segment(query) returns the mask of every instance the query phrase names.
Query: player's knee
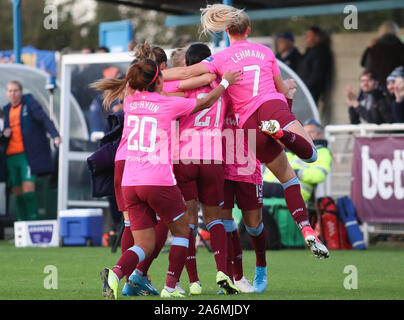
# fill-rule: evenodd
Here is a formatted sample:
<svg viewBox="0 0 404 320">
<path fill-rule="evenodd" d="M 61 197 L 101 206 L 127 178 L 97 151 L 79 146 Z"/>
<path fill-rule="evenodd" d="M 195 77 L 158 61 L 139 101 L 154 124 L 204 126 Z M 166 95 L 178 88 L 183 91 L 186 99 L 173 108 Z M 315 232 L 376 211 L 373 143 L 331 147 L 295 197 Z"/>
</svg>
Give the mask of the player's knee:
<svg viewBox="0 0 404 320">
<path fill-rule="evenodd" d="M 228 233 L 235 232 L 233 231 L 237 230 L 237 226 L 234 220 L 232 219 L 226 219 L 222 221 L 226 232 Z"/>
<path fill-rule="evenodd" d="M 256 227 L 252 227 L 245 225 L 245 227 L 249 235 L 255 237 L 259 236 L 263 230 L 264 226 L 263 222 L 262 222 Z"/>
<path fill-rule="evenodd" d="M 174 237 L 186 237 L 186 239 L 189 235 L 189 233 L 190 227 L 187 219 L 183 216 L 178 219 L 168 224 L 168 227 L 171 233 Z"/>
<path fill-rule="evenodd" d="M 262 214 L 261 210 L 250 210 L 246 211 L 242 211 L 243 220 L 245 224 L 246 225 L 254 228 L 259 226 L 262 221 Z"/>
</svg>

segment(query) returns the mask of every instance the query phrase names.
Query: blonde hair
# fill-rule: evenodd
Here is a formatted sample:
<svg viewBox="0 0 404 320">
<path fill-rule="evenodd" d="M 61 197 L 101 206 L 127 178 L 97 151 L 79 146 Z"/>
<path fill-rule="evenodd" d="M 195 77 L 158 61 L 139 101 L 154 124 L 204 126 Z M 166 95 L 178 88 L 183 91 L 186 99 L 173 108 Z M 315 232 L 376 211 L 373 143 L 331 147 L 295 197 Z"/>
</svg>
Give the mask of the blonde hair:
<svg viewBox="0 0 404 320">
<path fill-rule="evenodd" d="M 392 21 L 386 21 L 382 23 L 378 29 L 378 36 L 381 37 L 385 35 L 390 34 L 397 35 L 399 30 L 397 24 Z"/>
<path fill-rule="evenodd" d="M 180 67 L 185 66 L 185 59 L 186 49 L 182 48 L 178 48 L 178 49 L 173 50 L 170 56 L 170 60 L 172 67 Z"/>
<path fill-rule="evenodd" d="M 211 32 L 221 32 L 227 29 L 230 34 L 244 34 L 247 30 L 250 25 L 250 20 L 248 16 L 244 11 L 244 9 L 238 9 L 231 6 L 220 4 L 212 4 L 214 5 L 209 5 L 205 8 L 201 9 L 201 18 L 202 32 L 206 34 L 206 33 Z"/>
</svg>

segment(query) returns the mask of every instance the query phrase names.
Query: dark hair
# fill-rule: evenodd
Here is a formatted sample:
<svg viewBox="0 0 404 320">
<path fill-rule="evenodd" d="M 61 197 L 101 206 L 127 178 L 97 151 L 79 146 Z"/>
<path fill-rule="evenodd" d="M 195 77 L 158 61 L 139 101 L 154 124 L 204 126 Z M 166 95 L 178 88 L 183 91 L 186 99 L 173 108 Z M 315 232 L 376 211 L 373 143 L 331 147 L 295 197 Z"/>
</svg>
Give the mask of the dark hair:
<svg viewBox="0 0 404 320">
<path fill-rule="evenodd" d="M 128 70 L 126 77 L 126 80 L 130 87 L 135 90 L 143 91 L 145 90 L 151 92 L 155 92 L 156 83 L 156 79 L 161 75 L 161 71 L 156 62 L 150 59 L 147 59 L 133 64 Z"/>
<path fill-rule="evenodd" d="M 206 44 L 200 43 L 195 43 L 190 46 L 187 50 L 185 56 L 186 61 L 186 65 L 189 66 L 198 63 L 208 57 L 211 56 L 211 52 L 209 48 Z"/>
<path fill-rule="evenodd" d="M 156 88 L 156 81 L 159 76 L 161 76 L 161 72 L 156 62 L 150 59 L 145 59 L 131 64 L 124 79 L 105 79 L 94 82 L 89 86 L 104 91 L 103 96 L 104 99 L 103 104 L 106 109 L 109 109 L 111 103 L 117 99 L 121 99 L 127 85 L 129 85 L 133 90 L 154 92 Z"/>
<path fill-rule="evenodd" d="M 319 39 L 319 44 L 325 47 L 327 47 L 328 50 L 331 50 L 331 39 L 329 33 L 317 26 L 313 26 L 308 29 L 308 30 L 313 32 Z"/>
<path fill-rule="evenodd" d="M 160 47 L 156 46 L 153 46 L 152 49 L 152 51 L 155 57 L 155 61 L 160 67 L 163 62 L 167 63 L 168 59 L 166 54 L 164 50 Z"/>
<path fill-rule="evenodd" d="M 370 70 L 366 69 L 361 73 L 360 77 L 361 77 L 365 75 L 369 75 L 370 78 L 374 80 L 378 81 L 378 78 L 376 73 Z"/>
<path fill-rule="evenodd" d="M 18 86 L 21 92 L 22 90 L 23 92 L 23 87 L 21 83 L 20 82 L 16 80 L 11 80 L 13 81 L 8 82 L 7 85 L 9 84 L 13 84 Z"/>
<path fill-rule="evenodd" d="M 106 51 L 104 52 L 109 53 L 110 52 L 109 48 L 106 47 L 106 46 L 102 46 L 98 48 L 97 51 L 97 52 L 100 51 Z"/>
<path fill-rule="evenodd" d="M 316 26 L 311 26 L 308 30 L 312 31 L 314 33 L 319 36 L 321 36 L 325 33 L 324 32 L 320 27 Z"/>
</svg>

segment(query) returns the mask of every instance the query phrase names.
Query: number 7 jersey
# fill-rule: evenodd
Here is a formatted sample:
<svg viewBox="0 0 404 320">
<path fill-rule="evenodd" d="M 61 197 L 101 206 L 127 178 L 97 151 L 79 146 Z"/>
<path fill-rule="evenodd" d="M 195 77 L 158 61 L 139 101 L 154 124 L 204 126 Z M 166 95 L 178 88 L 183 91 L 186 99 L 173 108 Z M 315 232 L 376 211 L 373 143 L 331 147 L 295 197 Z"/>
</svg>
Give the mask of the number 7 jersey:
<svg viewBox="0 0 404 320">
<path fill-rule="evenodd" d="M 233 42 L 229 47 L 216 53 L 201 62 L 208 68 L 211 73 L 215 73 L 221 76 L 227 71 L 235 71 L 239 70 L 243 72 L 243 79 L 239 85 L 230 86 L 227 91 L 233 105 L 234 112 L 239 115 L 239 125 L 241 129 L 245 122 L 265 101 L 277 99 L 287 102 L 285 96 L 277 91 L 273 78 L 281 73 L 275 57 L 271 49 L 263 45 L 249 42 L 246 40 Z"/>
<path fill-rule="evenodd" d="M 173 173 L 172 162 L 172 142 L 175 138 L 171 135 L 175 133 L 176 124 L 175 123 L 176 119 L 184 115 L 190 114 L 196 105 L 196 99 L 190 99 L 164 96 L 154 92 L 142 91 L 144 92 L 137 92 L 125 98 L 124 106 L 125 116 L 124 131 L 127 136 L 127 146 L 125 166 L 122 181 L 122 186 L 152 185 L 161 186 L 167 186 L 176 185 L 177 182 Z"/>
</svg>

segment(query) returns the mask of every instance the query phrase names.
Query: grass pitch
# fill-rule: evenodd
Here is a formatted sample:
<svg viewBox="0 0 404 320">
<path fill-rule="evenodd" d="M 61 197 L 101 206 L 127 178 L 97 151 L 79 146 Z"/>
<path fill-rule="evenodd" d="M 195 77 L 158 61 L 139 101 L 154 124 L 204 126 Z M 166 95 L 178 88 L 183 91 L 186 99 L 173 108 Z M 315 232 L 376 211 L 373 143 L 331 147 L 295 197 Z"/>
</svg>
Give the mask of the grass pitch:
<svg viewBox="0 0 404 320">
<path fill-rule="evenodd" d="M 318 260 L 306 249 L 292 250 L 268 251 L 267 256 L 269 275 L 269 286 L 263 294 L 241 294 L 237 296 L 225 296 L 216 294 L 219 288 L 215 283 L 216 270 L 213 255 L 204 248 L 198 248 L 197 259 L 199 275 L 203 288 L 203 295 L 196 297 L 189 297 L 185 299 L 210 300 L 288 300 L 317 299 L 326 300 L 387 300 L 404 299 L 404 248 L 372 247 L 363 251 L 348 250 L 344 251 L 331 251 L 329 260 Z M 11 241 L 0 241 L 0 300 L 102 300 L 102 288 L 99 273 L 104 267 L 112 267 L 120 257 L 120 249 L 112 254 L 110 248 L 100 247 L 23 248 L 15 248 Z M 149 272 L 153 283 L 160 291 L 163 287 L 168 264 L 168 247 L 165 247 L 159 257 L 152 265 Z M 253 251 L 244 251 L 243 256 L 244 274 L 247 279 L 254 279 L 255 256 Z M 55 266 L 57 272 L 56 289 L 46 289 L 47 278 L 50 274 L 46 266 Z M 161 299 L 158 297 L 125 297 L 120 293 L 125 281 L 121 280 L 118 299 L 124 300 Z M 184 269 L 181 279 L 181 285 L 188 293 L 188 278 Z M 357 289 L 346 289 L 356 283 L 351 279 L 354 275 L 353 270 L 357 270 Z"/>
</svg>

